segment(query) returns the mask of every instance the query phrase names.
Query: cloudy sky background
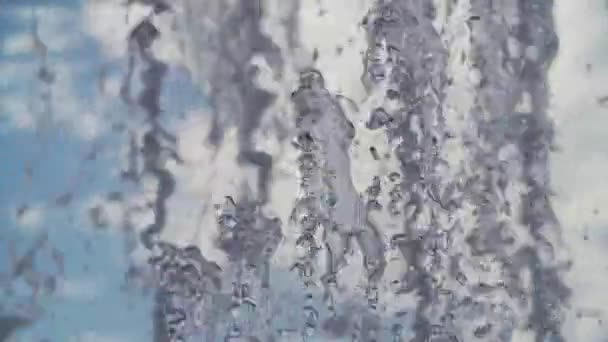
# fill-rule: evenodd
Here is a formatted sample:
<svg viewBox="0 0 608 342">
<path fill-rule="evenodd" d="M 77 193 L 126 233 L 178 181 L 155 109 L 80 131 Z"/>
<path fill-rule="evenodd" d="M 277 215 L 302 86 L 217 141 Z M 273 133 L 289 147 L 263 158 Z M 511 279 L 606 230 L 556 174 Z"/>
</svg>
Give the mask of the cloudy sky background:
<svg viewBox="0 0 608 342">
<path fill-rule="evenodd" d="M 135 109 L 127 107 L 119 98 L 120 81 L 125 71 L 128 32 L 149 10 L 141 6 L 132 6 L 127 14 L 120 1 L 56 0 L 40 6 L 37 1 L 0 1 L 0 273 L 6 273 L 14 255 L 21 256 L 47 231 L 49 243 L 65 257 L 64 276 L 59 278 L 55 294 L 39 300 L 43 313 L 36 322 L 16 336 L 16 341 L 37 341 L 45 337 L 52 341 L 149 341 L 152 326 L 150 318 L 151 297 L 127 292 L 122 289 L 129 259 L 120 230 L 122 213 L 103 200 L 111 191 L 123 191 L 136 202 L 135 190 L 118 181 L 129 143 L 112 125 L 124 121 L 137 127 L 137 122 L 129 116 Z M 605 56 L 608 49 L 608 8 L 603 0 L 556 0 L 555 14 L 560 42 L 560 52 L 551 71 L 552 111 L 558 130 L 557 143 L 559 150 L 552 158 L 553 182 L 556 193 L 554 206 L 563 226 L 565 240 L 575 264 L 567 279 L 574 292 L 572 316 L 582 309 L 583 319 L 569 319 L 568 336 L 572 341 L 590 341 L 603 335 L 606 329 L 598 323 L 608 302 L 607 224 L 608 220 L 608 107 L 600 106 L 598 99 L 608 94 L 608 64 Z M 219 202 L 226 192 L 236 191 L 240 179 L 253 178 L 251 170 L 243 169 L 234 162 L 237 150 L 234 136 L 229 132 L 220 152 L 221 166 L 212 151 L 199 144 L 210 124 L 203 100 L 191 58 L 180 48 L 180 40 L 171 33 L 172 17 L 168 13 L 155 21 L 163 34 L 155 49 L 158 56 L 171 65 L 163 96 L 164 107 L 177 114 L 165 123 L 180 135 L 179 151 L 191 167 L 174 169 L 179 186 L 170 202 L 169 230 L 164 238 L 183 243 L 193 241 L 205 248 L 208 241 L 205 230 L 212 226 L 212 204 Z M 336 2 L 324 1 L 329 15 L 319 19 L 311 9 L 303 8 L 302 40 L 307 43 L 317 39 L 322 31 L 326 44 L 318 43 L 321 66 L 334 72 L 326 74 L 328 84 L 355 98 L 363 91 L 358 86 L 358 41 L 351 45 L 353 60 L 332 64 L 329 51 L 341 37 L 351 34 L 348 26 L 362 16 L 366 3 L 361 0 L 347 10 Z M 30 316 L 41 310 L 27 303 L 28 289 L 17 281 L 13 286 L 16 292 L 1 294 L 0 313 L 13 313 L 21 309 Z M 295 185 L 290 177 L 280 177 L 293 171 L 287 158 L 280 159 L 274 190 L 294 194 Z M 32 39 L 35 21 L 40 42 L 47 47 L 46 63 L 56 78 L 49 87 L 37 77 L 43 59 L 42 46 Z M 102 203 L 110 227 L 97 231 L 89 219 L 89 209 Z M 51 273 L 59 266 L 41 253 L 36 267 Z M 288 211 L 292 201 L 278 200 L 271 205 L 280 215 Z M 45 103 L 44 94 L 50 87 L 52 99 Z M 270 141 L 260 146 L 270 150 L 277 145 Z M 210 258 L 221 259 L 222 255 L 208 250 Z"/>
</svg>

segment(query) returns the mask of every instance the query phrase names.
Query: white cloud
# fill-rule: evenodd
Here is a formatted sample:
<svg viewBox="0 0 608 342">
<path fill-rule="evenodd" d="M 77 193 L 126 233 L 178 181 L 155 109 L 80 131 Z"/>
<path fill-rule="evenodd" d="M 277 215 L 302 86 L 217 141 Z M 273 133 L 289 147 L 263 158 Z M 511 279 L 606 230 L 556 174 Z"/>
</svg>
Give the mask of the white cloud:
<svg viewBox="0 0 608 342">
<path fill-rule="evenodd" d="M 36 66 L 34 63 L 22 61 L 14 61 L 8 62 L 8 61 L 0 63 L 0 86 L 3 87 L 8 88 L 15 85 L 15 80 L 18 80 L 21 76 L 21 78 L 28 74 L 28 73 L 33 75 Z"/>
<path fill-rule="evenodd" d="M 75 10 L 57 6 L 36 6 L 36 17 L 38 21 L 38 34 L 46 46 L 49 52 L 56 52 L 61 53 L 67 50 L 75 47 L 82 42 L 82 37 L 77 30 L 74 30 L 74 26 L 78 26 L 80 22 L 80 18 Z"/>
<path fill-rule="evenodd" d="M 58 282 L 57 295 L 65 299 L 88 301 L 91 301 L 99 297 L 103 293 L 105 286 L 103 279 L 93 278 L 77 278 L 73 279 L 63 279 Z"/>
<path fill-rule="evenodd" d="M 87 31 L 94 37 L 100 40 L 104 52 L 111 57 L 119 57 L 124 56 L 127 50 L 127 41 L 128 33 L 131 27 L 126 21 L 126 17 L 125 8 L 122 1 L 115 0 L 113 1 L 90 1 L 86 3 L 83 14 Z"/>
<path fill-rule="evenodd" d="M 73 75 L 90 72 L 90 66 L 84 62 L 68 63 L 64 60 L 51 58 L 49 62 L 49 68 L 56 78 L 51 86 L 51 105 L 52 111 L 49 116 L 44 110 L 44 106 L 38 93 L 44 86 L 36 78 L 40 62 L 37 58 L 32 62 L 13 62 L 0 64 L 0 86 L 7 88 L 10 92 L 0 98 L 2 112 L 10 129 L 33 130 L 40 128 L 42 122 L 51 123 L 51 128 L 57 125 L 70 128 L 69 132 L 86 141 L 96 138 L 108 128 L 107 122 L 100 119 L 97 108 L 89 108 L 90 104 L 86 103 L 73 92 L 84 85 L 78 83 Z M 78 32 L 79 18 L 73 10 L 49 6 L 38 6 L 33 13 L 37 19 L 40 38 L 51 52 L 67 53 L 70 48 L 82 43 L 84 38 Z M 32 32 L 25 30 L 8 36 L 0 47 L 4 53 L 13 54 L 29 53 L 34 57 Z M 32 13 L 29 9 L 16 11 L 15 16 L 29 24 L 33 19 Z"/>
<path fill-rule="evenodd" d="M 103 133 L 106 127 L 105 123 L 99 118 L 99 116 L 91 112 L 86 112 L 81 114 L 78 121 L 76 123 L 75 132 L 84 140 L 89 141 L 93 140 Z"/>
<path fill-rule="evenodd" d="M 30 204 L 17 207 L 11 207 L 10 210 L 12 214 L 13 219 L 16 226 L 26 231 L 37 231 L 43 224 L 45 220 L 47 214 L 46 209 L 43 205 L 39 204 Z"/>
<path fill-rule="evenodd" d="M 34 7 L 24 6 L 11 10 L 13 17 L 26 23 L 24 31 L 11 35 L 7 38 L 3 47 L 5 51 L 13 54 L 33 52 L 34 43 L 32 33 L 30 30 L 32 21 L 37 19 L 38 30 L 38 34 L 50 52 L 62 52 L 77 45 L 81 40 L 81 36 L 74 28 L 74 21 L 79 19 L 74 10 L 65 7 L 49 5 L 38 5 Z"/>
<path fill-rule="evenodd" d="M 68 342 L 126 342 L 130 340 L 128 338 L 117 335 L 110 335 L 110 334 L 93 331 L 86 331 L 78 334 L 69 338 Z"/>
<path fill-rule="evenodd" d="M 41 110 L 42 103 L 36 102 L 39 100 L 23 94 L 1 96 L 2 115 L 6 118 L 8 128 L 12 129 L 28 131 L 34 131 L 42 128 L 47 129 L 54 129 L 60 127 L 64 127 L 68 128 L 68 132 L 74 136 L 84 141 L 92 141 L 109 130 L 109 121 L 101 118 L 99 112 L 88 111 L 84 108 L 85 104 L 80 102 L 72 91 L 70 83 L 63 83 L 58 81 L 53 87 L 53 96 L 51 104 L 52 111 L 49 114 Z M 33 101 L 33 106 L 28 103 Z"/>
<path fill-rule="evenodd" d="M 104 81 L 104 90 L 105 90 L 108 97 L 116 97 L 120 95 L 120 90 L 122 81 L 120 78 L 116 77 L 110 77 L 105 80 Z"/>
<path fill-rule="evenodd" d="M 59 127 L 65 127 L 69 128 L 68 132 L 85 141 L 90 141 L 98 137 L 109 129 L 109 121 L 100 119 L 102 107 L 94 104 L 92 109 L 84 99 L 78 98 L 74 92 L 75 88 L 79 86 L 73 78 L 74 73 L 80 72 L 78 65 L 70 65 L 59 61 L 51 65 L 51 69 L 56 75 L 55 81 L 51 86 L 51 113 L 46 113 L 45 105 L 37 94 L 26 91 L 26 87 L 31 87 L 32 83 L 37 86 L 34 80 L 34 74 L 37 70 L 37 65 L 25 63 L 11 63 L 13 68 L 0 68 L 0 78 L 13 80 L 8 94 L 0 97 L 0 105 L 3 115 L 7 120 L 8 126 L 12 129 L 33 131 L 41 128 L 52 129 Z"/>
<path fill-rule="evenodd" d="M 38 125 L 36 116 L 32 112 L 23 98 L 4 96 L 1 106 L 4 113 L 2 114 L 6 117 L 11 128 L 31 131 L 35 129 Z"/>
<path fill-rule="evenodd" d="M 18 33 L 7 36 L 4 40 L 1 47 L 2 52 L 7 55 L 15 55 L 24 54 L 32 52 L 33 48 L 33 43 L 31 35 L 27 33 Z"/>
<path fill-rule="evenodd" d="M 44 213 L 43 209 L 39 207 L 40 208 L 32 208 L 27 210 L 23 215 L 19 221 L 20 225 L 27 228 L 34 228 L 38 227 L 42 224 L 44 217 Z"/>
<path fill-rule="evenodd" d="M 29 75 L 33 76 L 36 67 L 33 63 L 27 62 L 8 62 L 4 63 L 0 63 L 0 87 L 7 89 L 10 93 L 0 97 L 0 111 L 3 121 L 7 123 L 8 128 L 12 129 L 33 130 L 37 127 L 37 120 L 36 116 L 32 111 L 29 105 L 30 98 L 26 97 L 26 92 L 22 90 L 24 86 L 29 80 Z"/>
<path fill-rule="evenodd" d="M 21 111 L 19 112 L 14 112 L 11 116 L 14 126 L 19 129 L 32 130 L 36 127 L 36 120 L 34 116 L 28 111 Z"/>
</svg>

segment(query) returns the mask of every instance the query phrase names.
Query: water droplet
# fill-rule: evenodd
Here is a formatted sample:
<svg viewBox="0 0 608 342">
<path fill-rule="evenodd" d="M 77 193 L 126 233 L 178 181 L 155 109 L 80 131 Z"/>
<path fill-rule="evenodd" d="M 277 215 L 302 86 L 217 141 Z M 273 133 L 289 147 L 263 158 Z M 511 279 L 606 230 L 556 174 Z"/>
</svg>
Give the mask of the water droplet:
<svg viewBox="0 0 608 342">
<path fill-rule="evenodd" d="M 371 130 L 375 130 L 385 126 L 391 119 L 390 115 L 386 112 L 384 108 L 380 107 L 375 109 L 371 112 L 370 117 L 366 123 L 366 127 Z"/>
</svg>

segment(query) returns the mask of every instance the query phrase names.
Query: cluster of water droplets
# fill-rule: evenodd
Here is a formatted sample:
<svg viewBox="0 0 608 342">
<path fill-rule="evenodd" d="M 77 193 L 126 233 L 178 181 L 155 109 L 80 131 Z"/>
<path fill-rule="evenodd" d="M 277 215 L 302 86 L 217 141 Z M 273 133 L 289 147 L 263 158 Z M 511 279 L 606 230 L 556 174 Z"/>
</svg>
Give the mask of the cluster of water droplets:
<svg viewBox="0 0 608 342">
<path fill-rule="evenodd" d="M 389 194 L 393 203 L 399 201 L 402 207 L 389 212 L 400 215 L 402 228 L 391 236 L 391 245 L 399 250 L 406 265 L 395 285 L 401 295 L 414 293 L 419 297 L 412 328 L 416 341 L 458 340 L 452 326 L 453 320 L 446 308 L 455 297 L 450 283 L 449 266 L 454 253 L 452 233 L 456 225 L 454 209 L 446 204 L 451 201 L 449 189 L 452 180 L 442 177 L 441 170 L 447 166 L 440 154 L 442 143 L 446 138 L 443 102 L 446 83 L 446 71 L 447 51 L 424 6 L 407 2 L 392 1 L 384 3 L 373 9 L 364 20 L 368 33 L 369 48 L 366 61 L 368 88 L 373 92 L 384 92 L 384 100 L 381 106 L 372 110 L 367 126 L 371 129 L 383 128 L 400 164 L 402 177 Z M 392 203 L 391 208 L 399 208 Z"/>
<path fill-rule="evenodd" d="M 317 70 L 312 69 L 301 72 L 299 88 L 291 95 L 297 115 L 296 124 L 297 134 L 295 144 L 299 151 L 300 192 L 293 211 L 292 220 L 300 230 L 297 246 L 302 249 L 302 253 L 295 265 L 299 270 L 306 287 L 316 286 L 318 281 L 324 289 L 324 298 L 331 316 L 336 316 L 336 298 L 340 281 L 338 274 L 346 265 L 349 254 L 353 254 L 355 246 L 359 247 L 363 255 L 362 262 L 366 271 L 365 292 L 370 310 L 376 309 L 378 293 L 377 282 L 381 278 L 386 262 L 384 258 L 384 244 L 367 218 L 368 209 L 364 202 L 363 196 L 356 191 L 351 178 L 349 150 L 355 134 L 355 127 L 348 119 L 336 98 L 325 87 L 322 74 Z M 308 307 L 309 317 L 306 323 L 307 334 L 312 334 L 319 318 L 317 312 Z M 370 193 L 373 197 L 374 189 L 370 188 Z M 307 293 L 306 297 L 311 297 L 313 293 Z"/>
</svg>

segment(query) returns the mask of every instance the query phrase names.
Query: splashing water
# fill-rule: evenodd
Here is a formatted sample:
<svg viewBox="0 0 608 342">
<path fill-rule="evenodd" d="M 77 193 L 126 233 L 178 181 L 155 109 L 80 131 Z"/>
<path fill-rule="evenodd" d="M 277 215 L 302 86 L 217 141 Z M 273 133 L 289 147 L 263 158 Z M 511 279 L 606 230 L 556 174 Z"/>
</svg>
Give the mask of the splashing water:
<svg viewBox="0 0 608 342">
<path fill-rule="evenodd" d="M 552 122 L 547 115 L 548 93 L 545 76 L 559 44 L 552 25 L 552 1 L 362 1 L 365 13 L 349 26 L 357 27 L 365 38 L 360 81 L 362 92 L 344 95 L 335 80 L 348 77 L 348 71 L 330 69 L 318 51 L 309 51 L 297 36 L 303 36 L 300 12 L 310 7 L 302 1 L 184 1 L 176 15 L 182 21 L 195 76 L 210 98 L 212 124 L 206 141 L 217 149 L 226 144 L 227 130 L 236 130 L 237 160 L 244 167 L 254 166 L 256 185 L 226 196 L 216 207 L 216 235 L 207 237 L 226 258 L 223 264 L 211 260 L 200 246 L 181 246 L 162 240 L 161 233 L 168 228 L 166 206 L 175 190 L 175 180 L 166 160 L 181 160 L 173 145 L 179 139 L 162 128 L 162 113 L 158 100 L 167 66 L 155 57 L 151 49 L 160 33 L 148 18 L 131 33 L 130 68 L 123 87 L 123 98 L 131 104 L 129 82 L 138 63 L 143 87 L 137 103 L 145 110 L 150 129 L 144 133 L 141 146 L 142 171 L 159 181 L 154 200 L 154 220 L 143 232 L 141 241 L 151 255 L 150 262 L 157 280 L 157 341 L 183 341 L 515 341 L 520 334 L 532 334 L 535 341 L 565 341 L 560 328 L 570 291 L 561 278 L 569 264 L 560 251 L 560 229 L 551 207 L 548 162 L 553 136 Z M 291 136 L 298 192 L 284 223 L 273 210 L 273 164 L 277 157 L 261 148 L 255 134 L 275 111 Z M 353 175 L 363 168 L 376 170 L 365 176 L 366 186 Z M 367 163 L 358 154 L 362 145 L 373 158 Z M 333 59 L 345 58 L 342 47 Z"/>
</svg>

